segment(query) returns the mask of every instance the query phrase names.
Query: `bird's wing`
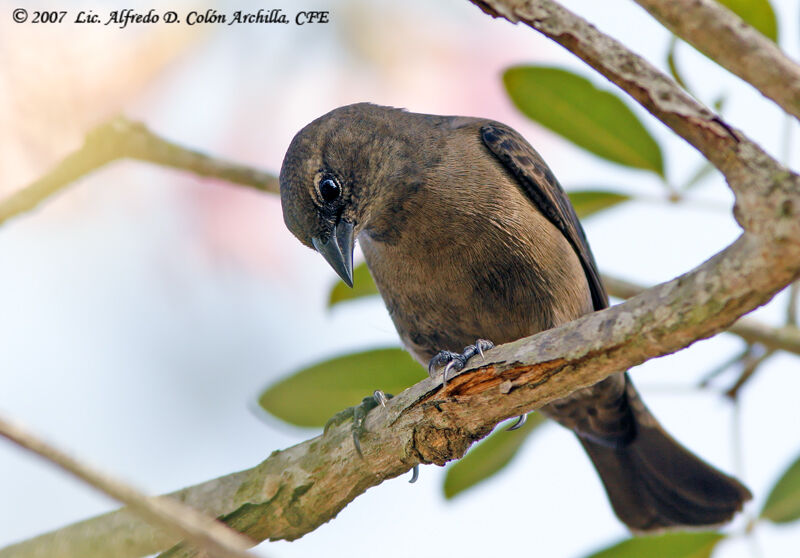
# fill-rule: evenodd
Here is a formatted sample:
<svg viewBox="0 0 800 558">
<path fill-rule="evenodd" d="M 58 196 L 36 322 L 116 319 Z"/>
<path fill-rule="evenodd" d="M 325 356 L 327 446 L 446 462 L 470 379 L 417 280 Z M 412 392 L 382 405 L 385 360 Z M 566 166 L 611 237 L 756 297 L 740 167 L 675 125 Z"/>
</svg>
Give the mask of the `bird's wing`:
<svg viewBox="0 0 800 558">
<path fill-rule="evenodd" d="M 525 139 L 512 129 L 496 122 L 483 125 L 480 129 L 482 140 L 488 148 L 517 180 L 523 190 L 538 209 L 563 233 L 574 249 L 580 260 L 589 283 L 594 307 L 598 310 L 608 306 L 608 297 L 600 278 L 598 270 L 581 225 L 567 195 L 541 157 Z"/>
</svg>

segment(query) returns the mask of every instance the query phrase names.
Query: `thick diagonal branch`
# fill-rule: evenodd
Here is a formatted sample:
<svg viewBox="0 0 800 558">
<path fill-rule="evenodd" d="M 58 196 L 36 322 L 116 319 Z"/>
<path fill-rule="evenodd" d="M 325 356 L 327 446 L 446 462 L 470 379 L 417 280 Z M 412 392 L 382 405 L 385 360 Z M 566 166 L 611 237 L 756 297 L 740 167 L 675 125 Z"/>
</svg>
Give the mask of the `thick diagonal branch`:
<svg viewBox="0 0 800 558">
<path fill-rule="evenodd" d="M 355 450 L 347 424 L 291 448 L 276 452 L 255 468 L 183 490 L 173 496 L 188 503 L 214 494 L 212 512 L 227 523 L 255 540 L 298 538 L 333 518 L 347 504 L 369 488 L 406 472 L 417 463 L 442 463 L 460 457 L 472 442 L 487 434 L 499 421 L 522 414 L 598 381 L 612 373 L 629 368 L 654 357 L 669 354 L 723 330 L 739 316 L 759 306 L 800 274 L 800 237 L 776 247 L 759 237 L 745 232 L 734 244 L 690 273 L 650 289 L 620 305 L 487 352 L 487 363 L 466 370 L 450 381 L 445 389 L 427 379 L 390 400 L 386 410 L 374 410 L 367 419 L 368 432 L 362 442 L 363 460 Z M 123 510 L 0 550 L 0 558 L 51 556 L 55 547 L 63 556 L 91 556 L 112 555 L 118 558 L 146 555 L 178 541 L 159 535 Z M 179 546 L 171 555 L 191 555 L 190 550 Z M 96 554 L 82 554 L 87 549 L 95 549 Z"/>
<path fill-rule="evenodd" d="M 503 17 L 514 23 L 522 22 L 563 46 L 618 86 L 651 113 L 697 149 L 722 172 L 736 197 L 734 214 L 741 226 L 749 231 L 777 238 L 794 235 L 800 226 L 800 208 L 792 200 L 791 190 L 797 187 L 797 179 L 759 147 L 690 96 L 671 79 L 651 64 L 581 18 L 551 0 L 470 0 L 494 17 Z M 774 195 L 766 197 L 762 194 L 774 189 Z"/>
<path fill-rule="evenodd" d="M 726 332 L 736 335 L 749 343 L 758 343 L 770 349 L 785 351 L 800 355 L 800 328 L 790 322 L 781 327 L 775 327 L 748 317 L 742 317 L 727 328 Z M 645 292 L 647 288 L 603 273 L 602 277 L 604 285 L 611 296 L 624 299 L 631 298 Z"/>
<path fill-rule="evenodd" d="M 755 87 L 764 95 L 774 101 L 788 113 L 800 119 L 800 66 L 781 51 L 778 46 L 719 3 L 713 0 L 634 0 L 666 27 L 716 62 Z"/>
</svg>

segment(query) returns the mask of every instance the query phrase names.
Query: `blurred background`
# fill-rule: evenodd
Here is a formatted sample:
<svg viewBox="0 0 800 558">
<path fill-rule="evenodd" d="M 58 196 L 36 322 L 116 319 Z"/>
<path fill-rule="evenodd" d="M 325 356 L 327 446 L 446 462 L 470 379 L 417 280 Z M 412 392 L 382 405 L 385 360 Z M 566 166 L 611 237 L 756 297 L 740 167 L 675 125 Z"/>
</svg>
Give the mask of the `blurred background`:
<svg viewBox="0 0 800 558">
<path fill-rule="evenodd" d="M 289 426 L 257 410 L 256 399 L 264 387 L 302 367 L 346 352 L 399 343 L 380 300 L 369 299 L 326 309 L 328 291 L 338 280 L 323 259 L 297 242 L 284 227 L 278 197 L 144 163 L 119 161 L 86 177 L 34 210 L 4 223 L 0 229 L 0 411 L 38 431 L 68 451 L 152 493 L 166 492 L 256 465 L 272 451 L 309 439 L 319 431 Z M 731 196 L 718 174 L 693 191 L 689 204 L 668 205 L 663 184 L 652 173 L 622 169 L 580 150 L 520 115 L 505 93 L 500 75 L 508 66 L 534 62 L 572 68 L 605 89 L 613 88 L 561 48 L 530 29 L 491 19 L 465 0 L 327 0 L 153 5 L 133 0 L 126 2 L 31 2 L 25 8 L 105 12 L 115 8 L 191 10 L 281 8 L 290 15 L 301 9 L 331 11 L 329 24 L 236 26 L 15 24 L 10 16 L 17 4 L 0 1 L 0 197 L 23 187 L 80 146 L 87 130 L 120 113 L 182 145 L 275 173 L 292 136 L 309 121 L 338 106 L 363 100 L 416 111 L 489 117 L 513 125 L 539 150 L 566 188 L 612 187 L 639 199 L 589 218 L 585 227 L 601 271 L 647 285 L 671 279 L 718 252 L 741 232 L 730 214 Z M 255 552 L 275 558 L 323 555 L 515 555 L 581 556 L 628 535 L 613 515 L 587 458 L 571 434 L 550 424 L 524 445 L 522 453 L 503 473 L 448 502 L 442 495 L 443 469 L 426 465 L 416 486 L 400 478 L 381 484 L 350 504 L 334 520 L 295 542 L 262 543 Z M 672 434 L 717 466 L 741 476 L 756 496 L 749 510 L 755 514 L 778 476 L 800 452 L 799 360 L 785 354 L 771 358 L 742 390 L 737 411 L 719 392 L 737 377 L 728 375 L 715 389 L 696 390 L 700 377 L 745 347 L 739 338 L 722 334 L 675 355 L 649 362 L 631 371 L 648 404 Z M 117 507 L 115 503 L 36 458 L 0 440 L 0 547 Z M 676 54 L 686 77 L 705 104 L 726 93 L 725 118 L 795 169 L 800 164 L 797 124 L 754 90 L 681 43 Z M 670 35 L 631 1 L 566 0 L 564 4 L 663 69 Z M 799 529 L 759 524 L 755 541 L 733 536 L 716 550 L 724 557 L 796 555 Z M 700 163 L 694 150 L 630 102 L 664 150 L 668 180 L 683 183 Z M 798 59 L 798 4 L 793 0 L 771 0 L 778 16 L 782 48 Z M 787 305 L 785 292 L 754 314 L 766 323 L 782 324 Z M 728 529 L 741 533 L 746 516 Z"/>
</svg>

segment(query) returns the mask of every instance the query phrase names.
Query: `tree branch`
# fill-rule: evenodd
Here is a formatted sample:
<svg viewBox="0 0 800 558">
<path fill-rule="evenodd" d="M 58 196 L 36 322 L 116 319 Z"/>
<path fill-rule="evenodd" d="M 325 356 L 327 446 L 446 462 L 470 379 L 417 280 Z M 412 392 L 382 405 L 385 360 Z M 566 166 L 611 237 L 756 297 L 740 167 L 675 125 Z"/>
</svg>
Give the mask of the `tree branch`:
<svg viewBox="0 0 800 558">
<path fill-rule="evenodd" d="M 255 468 L 180 491 L 174 495 L 190 504 L 206 501 L 211 512 L 254 540 L 296 539 L 333 518 L 344 506 L 369 488 L 404 473 L 418 463 L 443 463 L 461 457 L 471 443 L 486 435 L 498 422 L 532 410 L 653 357 L 669 354 L 723 330 L 738 317 L 758 306 L 800 274 L 800 238 L 778 250 L 769 249 L 763 240 L 746 232 L 733 245 L 691 272 L 641 294 L 624 303 L 556 328 L 488 351 L 485 363 L 465 369 L 443 388 L 428 378 L 391 399 L 386 408 L 369 413 L 366 423 L 368 432 L 362 440 L 363 460 L 354 449 L 348 424 L 271 456 Z M 124 510 L 94 519 L 0 550 L 0 558 L 50 556 L 56 547 L 65 556 L 78 556 L 81 549 L 92 547 L 102 554 L 123 558 L 148 554 L 178 541 L 165 537 L 157 538 Z M 189 555 L 187 549 L 178 547 L 172 555 Z M 133 544 L 129 530 L 144 539 Z"/>
<path fill-rule="evenodd" d="M 0 435 L 22 447 L 44 458 L 113 498 L 125 504 L 139 516 L 161 530 L 169 532 L 174 536 L 184 537 L 190 541 L 193 546 L 206 552 L 211 556 L 222 558 L 247 558 L 251 555 L 245 551 L 254 544 L 250 540 L 221 523 L 200 513 L 194 509 L 179 502 L 163 497 L 149 498 L 125 484 L 95 470 L 60 451 L 35 436 L 20 426 L 0 417 Z M 90 552 L 83 556 L 107 556 Z"/>
<path fill-rule="evenodd" d="M 118 117 L 95 128 L 88 133 L 84 144 L 80 149 L 66 157 L 46 174 L 34 182 L 0 201 L 0 225 L 10 218 L 35 208 L 43 201 L 78 179 L 116 160 L 130 158 L 192 172 L 201 176 L 216 178 L 252 187 L 265 192 L 278 192 L 277 178 L 249 167 L 229 162 L 181 147 L 154 134 L 143 125 Z"/>
<path fill-rule="evenodd" d="M 159 137 L 142 124 L 118 117 L 93 129 L 80 149 L 66 157 L 43 177 L 0 202 L 0 222 L 36 207 L 47 198 L 77 180 L 110 162 L 124 158 L 130 158 L 183 170 L 202 176 L 211 177 L 255 188 L 264 192 L 279 193 L 278 181 L 274 175 L 185 148 Z M 728 330 L 750 342 L 758 342 L 768 347 L 800 354 L 800 333 L 793 327 L 774 328 L 750 319 L 742 319 Z M 641 292 L 646 288 L 605 275 L 604 282 L 610 293 L 619 298 L 629 298 Z"/>
<path fill-rule="evenodd" d="M 470 0 L 492 16 L 505 18 L 513 23 L 522 22 L 563 46 L 618 86 L 651 113 L 697 149 L 722 172 L 736 197 L 734 215 L 741 226 L 747 231 L 776 238 L 795 237 L 800 226 L 800 208 L 793 202 L 792 190 L 798 187 L 798 179 L 739 131 L 735 130 L 685 92 L 667 76 L 614 39 L 602 33 L 587 22 L 551 0 Z M 774 188 L 776 195 L 764 196 Z"/>
<path fill-rule="evenodd" d="M 781 327 L 774 327 L 751 318 L 742 317 L 726 329 L 727 333 L 735 334 L 748 343 L 758 343 L 772 350 L 780 350 L 800 355 L 800 328 L 790 323 Z M 618 298 L 625 299 L 631 298 L 645 292 L 646 288 L 624 280 L 603 274 L 602 280 L 610 295 Z"/>
<path fill-rule="evenodd" d="M 444 388 L 428 379 L 416 384 L 367 416 L 363 460 L 355 451 L 347 424 L 273 455 L 253 469 L 182 491 L 185 498 L 202 499 L 201 491 L 215 491 L 216 511 L 229 525 L 255 539 L 295 539 L 333 518 L 343 507 L 367 489 L 406 472 L 417 463 L 442 463 L 460 457 L 471 443 L 488 433 L 497 422 L 529 411 L 651 358 L 668 354 L 724 330 L 740 316 L 767 302 L 776 293 L 800 275 L 800 179 L 679 89 L 672 81 L 609 37 L 551 1 L 473 0 L 488 12 L 525 23 L 560 42 L 629 93 L 646 108 L 690 142 L 723 172 L 736 196 L 735 215 L 746 231 L 729 247 L 689 273 L 648 290 L 619 305 L 487 352 L 485 363 L 465 369 Z M 81 524 L 0 551 L 0 557 L 33 555 L 25 550 L 50 537 L 77 544 Z M 125 542 L 95 533 L 93 541 L 109 555 L 129 557 Z M 122 511 L 94 521 L 117 522 Z M 186 555 L 188 550 L 178 547 L 171 554 Z"/>
<path fill-rule="evenodd" d="M 712 0 L 634 0 L 666 27 L 691 44 L 698 50 L 731 72 L 757 88 L 761 93 L 775 102 L 788 113 L 800 119 L 800 66 L 781 51 L 778 46 L 725 7 Z"/>
</svg>

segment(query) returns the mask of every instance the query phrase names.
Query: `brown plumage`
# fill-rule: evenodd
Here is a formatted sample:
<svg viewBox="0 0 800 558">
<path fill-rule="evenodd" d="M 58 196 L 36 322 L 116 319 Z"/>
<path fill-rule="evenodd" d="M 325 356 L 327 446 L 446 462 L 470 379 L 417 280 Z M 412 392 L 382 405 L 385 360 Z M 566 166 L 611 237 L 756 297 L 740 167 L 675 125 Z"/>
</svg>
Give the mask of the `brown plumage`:
<svg viewBox="0 0 800 558">
<path fill-rule="evenodd" d="M 341 107 L 312 122 L 297 134 L 288 150 L 280 173 L 281 195 L 286 225 L 303 243 L 320 251 L 345 281 L 352 282 L 352 242 L 357 237 L 372 275 L 405 347 L 424 365 L 442 350 L 457 351 L 481 338 L 500 344 L 534 334 L 607 306 L 608 300 L 585 236 L 568 198 L 538 153 L 516 132 L 503 124 L 475 118 L 423 115 L 368 104 Z M 599 473 L 617 516 L 634 531 L 721 524 L 729 520 L 751 496 L 743 485 L 700 460 L 671 438 L 646 409 L 627 375 L 622 372 L 540 410 L 576 433 Z"/>
</svg>

